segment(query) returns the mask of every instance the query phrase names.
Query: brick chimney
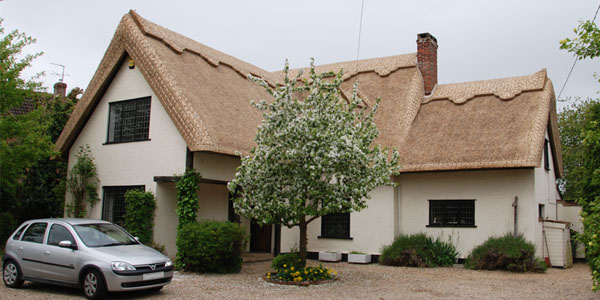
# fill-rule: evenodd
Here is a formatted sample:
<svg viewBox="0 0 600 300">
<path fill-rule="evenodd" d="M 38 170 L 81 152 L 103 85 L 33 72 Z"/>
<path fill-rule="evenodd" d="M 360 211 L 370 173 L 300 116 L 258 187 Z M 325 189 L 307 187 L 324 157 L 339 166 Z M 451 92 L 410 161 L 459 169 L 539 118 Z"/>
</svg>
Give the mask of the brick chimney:
<svg viewBox="0 0 600 300">
<path fill-rule="evenodd" d="M 63 97 L 63 99 L 66 95 L 67 84 L 61 81 L 54 83 L 54 95 L 59 97 Z"/>
<path fill-rule="evenodd" d="M 418 67 L 424 79 L 424 89 L 425 95 L 430 95 L 437 82 L 437 39 L 429 33 L 419 33 L 417 41 L 417 55 Z"/>
</svg>

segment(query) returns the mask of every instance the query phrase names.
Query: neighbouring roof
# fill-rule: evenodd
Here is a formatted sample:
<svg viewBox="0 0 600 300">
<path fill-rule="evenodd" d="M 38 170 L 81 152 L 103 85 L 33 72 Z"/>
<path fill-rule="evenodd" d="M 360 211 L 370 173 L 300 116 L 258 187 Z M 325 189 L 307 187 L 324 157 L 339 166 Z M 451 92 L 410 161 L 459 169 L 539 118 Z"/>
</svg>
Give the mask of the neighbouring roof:
<svg viewBox="0 0 600 300">
<path fill-rule="evenodd" d="M 544 70 L 527 76 L 455 84 L 437 85 L 430 96 L 424 96 L 422 75 L 417 67 L 416 53 L 317 66 L 317 72 L 344 69 L 343 94 L 350 95 L 354 82 L 359 81 L 359 94 L 369 106 L 378 96 L 382 99 L 375 121 L 382 134 L 376 142 L 400 150 L 403 172 L 476 169 L 540 167 L 546 130 L 549 130 L 557 176 L 563 176 L 553 87 Z M 247 80 L 247 74 L 258 76 L 273 84 L 282 80 L 283 72 L 269 72 L 208 47 L 153 23 L 130 11 L 122 19 L 100 65 L 57 142 L 60 151 L 68 151 L 125 58 L 130 55 L 173 121 L 191 151 L 207 151 L 233 155 L 237 151 L 247 154 L 253 146 L 256 129 L 262 118 L 261 113 L 250 105 L 249 101 L 270 98 L 263 88 Z M 291 70 L 292 76 L 299 70 Z"/>
</svg>

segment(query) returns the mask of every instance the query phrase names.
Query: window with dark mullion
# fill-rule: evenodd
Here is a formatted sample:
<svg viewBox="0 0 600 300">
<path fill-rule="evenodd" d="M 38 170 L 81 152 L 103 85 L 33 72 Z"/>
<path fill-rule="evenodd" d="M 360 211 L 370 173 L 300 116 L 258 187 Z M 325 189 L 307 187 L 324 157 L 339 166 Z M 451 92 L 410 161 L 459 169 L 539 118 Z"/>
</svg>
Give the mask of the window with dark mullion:
<svg viewBox="0 0 600 300">
<path fill-rule="evenodd" d="M 141 190 L 145 190 L 145 185 L 139 185 L 137 186 L 107 186 L 103 187 L 103 202 L 102 219 L 115 223 L 122 226 L 124 221 L 123 217 L 125 213 L 125 193 L 130 190 L 135 189 Z"/>
<path fill-rule="evenodd" d="M 149 97 L 135 99 L 109 103 L 109 118 L 107 143 L 116 143 L 149 140 L 150 101 L 152 99 Z"/>
<path fill-rule="evenodd" d="M 350 213 L 338 213 L 334 214 L 329 214 L 321 217 L 321 238 L 339 238 L 346 239 L 350 238 Z"/>
<path fill-rule="evenodd" d="M 475 210 L 475 200 L 429 200 L 429 223 L 428 227 L 475 227 L 475 220 L 474 216 Z"/>
</svg>

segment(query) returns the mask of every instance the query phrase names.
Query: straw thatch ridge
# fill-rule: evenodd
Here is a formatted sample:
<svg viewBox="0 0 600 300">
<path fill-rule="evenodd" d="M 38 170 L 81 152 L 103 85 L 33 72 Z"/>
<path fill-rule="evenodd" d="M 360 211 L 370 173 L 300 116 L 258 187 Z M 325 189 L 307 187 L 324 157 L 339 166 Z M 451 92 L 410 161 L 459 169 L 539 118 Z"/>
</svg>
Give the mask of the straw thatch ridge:
<svg viewBox="0 0 600 300">
<path fill-rule="evenodd" d="M 431 96 L 424 96 L 422 75 L 418 69 L 416 55 L 411 54 L 336 63 L 317 66 L 315 71 L 323 72 L 344 70 L 342 95 L 350 96 L 355 81 L 359 82 L 360 95 L 368 107 L 378 96 L 382 99 L 375 121 L 381 133 L 375 142 L 386 146 L 400 149 L 403 172 L 412 172 L 451 170 L 540 167 L 546 130 L 548 131 L 557 177 L 563 176 L 554 91 L 545 69 L 530 75 L 492 80 L 440 85 L 435 87 Z M 283 80 L 284 72 L 269 72 L 213 49 L 144 19 L 131 10 L 123 17 L 97 70 L 57 142 L 57 148 L 64 153 L 68 151 L 126 58 L 132 58 L 178 130 L 191 151 L 206 151 L 233 155 L 237 152 L 248 153 L 254 145 L 253 138 L 262 119 L 261 113 L 250 105 L 249 100 L 271 99 L 264 89 L 248 80 L 247 74 L 257 75 L 273 85 Z M 295 76 L 300 69 L 290 70 L 290 76 Z"/>
<path fill-rule="evenodd" d="M 539 90 L 543 89 L 546 78 L 546 69 L 530 75 L 515 77 L 487 80 L 450 84 L 439 85 L 435 87 L 431 96 L 424 98 L 423 103 L 426 103 L 437 100 L 448 99 L 457 104 L 461 104 L 478 96 L 491 94 L 495 95 L 504 100 L 508 100 L 525 91 Z"/>
</svg>

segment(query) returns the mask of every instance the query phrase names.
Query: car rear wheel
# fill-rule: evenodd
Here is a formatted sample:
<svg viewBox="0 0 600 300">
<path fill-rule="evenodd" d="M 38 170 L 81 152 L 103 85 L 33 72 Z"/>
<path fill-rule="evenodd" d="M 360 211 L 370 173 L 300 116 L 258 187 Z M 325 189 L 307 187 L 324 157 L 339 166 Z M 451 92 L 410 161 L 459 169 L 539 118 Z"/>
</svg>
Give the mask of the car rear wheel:
<svg viewBox="0 0 600 300">
<path fill-rule="evenodd" d="M 9 260 L 4 263 L 3 272 L 3 280 L 6 287 L 13 288 L 19 288 L 23 284 L 23 280 L 21 278 L 22 274 L 20 268 L 13 260 Z"/>
<path fill-rule="evenodd" d="M 85 296 L 89 299 L 100 299 L 104 297 L 106 293 L 106 289 L 104 281 L 102 276 L 95 270 L 91 269 L 86 271 L 83 278 L 82 286 Z"/>
</svg>

